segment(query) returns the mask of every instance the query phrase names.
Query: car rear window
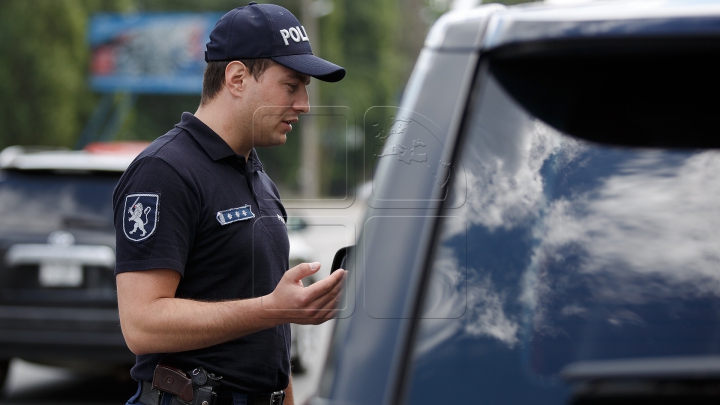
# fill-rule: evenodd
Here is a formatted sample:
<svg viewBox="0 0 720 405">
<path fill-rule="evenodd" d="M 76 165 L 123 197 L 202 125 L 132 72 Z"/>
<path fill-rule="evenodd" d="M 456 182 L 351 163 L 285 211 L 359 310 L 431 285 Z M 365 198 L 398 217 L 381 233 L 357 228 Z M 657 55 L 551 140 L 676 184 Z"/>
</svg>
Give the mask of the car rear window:
<svg viewBox="0 0 720 405">
<path fill-rule="evenodd" d="M 0 172 L 0 232 L 12 234 L 52 232 L 56 230 L 70 227 L 93 228 L 112 228 L 112 193 L 121 173 L 93 172 L 89 173 L 46 171 L 28 171 L 6 170 Z"/>
<path fill-rule="evenodd" d="M 411 358 L 407 403 L 561 404 L 578 393 L 566 379 L 568 371 L 581 362 L 720 356 L 720 151 L 694 148 L 633 147 L 631 139 L 623 141 L 624 146 L 589 141 L 562 134 L 520 106 L 489 69 L 486 77 L 479 84 L 455 167 L 460 167 L 450 189 L 454 199 L 443 212 Z M 684 137 L 681 129 L 674 136 Z"/>
</svg>

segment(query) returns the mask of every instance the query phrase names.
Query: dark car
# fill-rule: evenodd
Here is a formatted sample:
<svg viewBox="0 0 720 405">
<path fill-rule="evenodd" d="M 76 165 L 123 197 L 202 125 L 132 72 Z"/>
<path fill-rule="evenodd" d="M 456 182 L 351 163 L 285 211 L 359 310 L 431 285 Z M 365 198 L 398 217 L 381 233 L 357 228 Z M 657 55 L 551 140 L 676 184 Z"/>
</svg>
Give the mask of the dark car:
<svg viewBox="0 0 720 405">
<path fill-rule="evenodd" d="M 365 127 L 379 142 L 366 148 L 377 160 L 368 214 L 357 246 L 346 259 L 349 272 L 345 303 L 335 328 L 325 370 L 313 404 L 652 404 L 720 403 L 720 150 L 720 3 L 705 1 L 609 1 L 570 6 L 535 5 L 515 7 L 492 5 L 450 13 L 439 20 L 429 34 L 399 108 L 373 108 L 366 113 Z"/>
<path fill-rule="evenodd" d="M 115 237 L 112 219 L 112 192 L 122 173 L 138 152 L 137 147 L 110 151 L 96 144 L 86 151 L 48 150 L 17 147 L 6 148 L 0 155 L 0 279 L 0 365 L 6 372 L 10 358 L 17 357 L 33 362 L 91 371 L 109 371 L 134 364 L 134 356 L 127 348 L 120 330 L 114 277 L 115 255 Z"/>
</svg>

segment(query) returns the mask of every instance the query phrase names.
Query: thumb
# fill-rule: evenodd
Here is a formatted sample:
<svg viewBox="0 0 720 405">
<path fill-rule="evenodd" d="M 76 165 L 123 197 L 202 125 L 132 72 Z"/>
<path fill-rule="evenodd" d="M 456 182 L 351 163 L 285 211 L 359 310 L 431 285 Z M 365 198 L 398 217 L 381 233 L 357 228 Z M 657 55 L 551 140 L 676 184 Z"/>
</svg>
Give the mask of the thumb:
<svg viewBox="0 0 720 405">
<path fill-rule="evenodd" d="M 294 281 L 298 281 L 317 272 L 320 267 L 320 262 L 314 262 L 312 263 L 302 263 L 289 270 L 287 275 Z"/>
</svg>

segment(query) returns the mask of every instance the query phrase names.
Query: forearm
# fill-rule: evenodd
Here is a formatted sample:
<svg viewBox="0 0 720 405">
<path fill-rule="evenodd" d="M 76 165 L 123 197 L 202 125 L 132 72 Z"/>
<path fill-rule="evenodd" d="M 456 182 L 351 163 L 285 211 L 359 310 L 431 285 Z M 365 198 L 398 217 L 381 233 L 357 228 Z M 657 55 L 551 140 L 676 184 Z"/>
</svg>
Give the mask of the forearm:
<svg viewBox="0 0 720 405">
<path fill-rule="evenodd" d="M 178 352 L 208 347 L 238 338 L 258 331 L 276 326 L 281 321 L 262 316 L 262 298 L 219 302 L 205 302 L 174 298 L 157 298 L 140 307 L 136 307 L 131 311 L 123 311 L 124 305 L 120 305 L 121 326 L 129 348 L 136 354 Z"/>
<path fill-rule="evenodd" d="M 216 302 L 204 302 L 174 297 L 180 280 L 180 274 L 170 269 L 158 269 L 120 273 L 116 278 L 121 326 L 127 345 L 134 354 L 179 352 L 203 348 L 225 342 L 284 323 L 318 324 L 333 318 L 345 272 L 339 271 L 307 288 L 303 287 L 301 279 L 319 270 L 319 263 L 314 263 L 312 268 L 309 264 L 301 264 L 287 271 L 272 293 L 262 297 L 240 300 Z"/>
</svg>

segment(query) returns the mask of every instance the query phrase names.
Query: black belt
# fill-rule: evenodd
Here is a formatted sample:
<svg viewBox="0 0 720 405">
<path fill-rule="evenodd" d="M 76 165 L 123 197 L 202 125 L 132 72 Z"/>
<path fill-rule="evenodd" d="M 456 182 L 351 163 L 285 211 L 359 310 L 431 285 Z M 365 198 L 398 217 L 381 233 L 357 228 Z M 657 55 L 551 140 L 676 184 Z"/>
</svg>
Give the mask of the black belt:
<svg viewBox="0 0 720 405">
<path fill-rule="evenodd" d="M 247 405 L 283 405 L 285 395 L 283 391 L 278 391 L 270 394 L 240 394 L 242 395 L 246 395 L 247 399 Z M 214 405 L 234 405 L 232 394 L 218 394 Z"/>
<path fill-rule="evenodd" d="M 277 392 L 266 394 L 239 394 L 247 397 L 247 405 L 283 405 L 285 395 L 284 391 L 277 391 Z M 138 401 L 145 405 L 160 405 L 161 401 L 161 394 L 166 395 L 171 395 L 173 394 L 162 393 L 156 389 L 153 389 L 151 382 L 143 382 L 141 392 Z M 215 399 L 214 404 L 208 405 L 234 405 L 233 397 L 231 393 L 219 393 Z M 179 399 L 172 403 L 180 403 Z"/>
</svg>

